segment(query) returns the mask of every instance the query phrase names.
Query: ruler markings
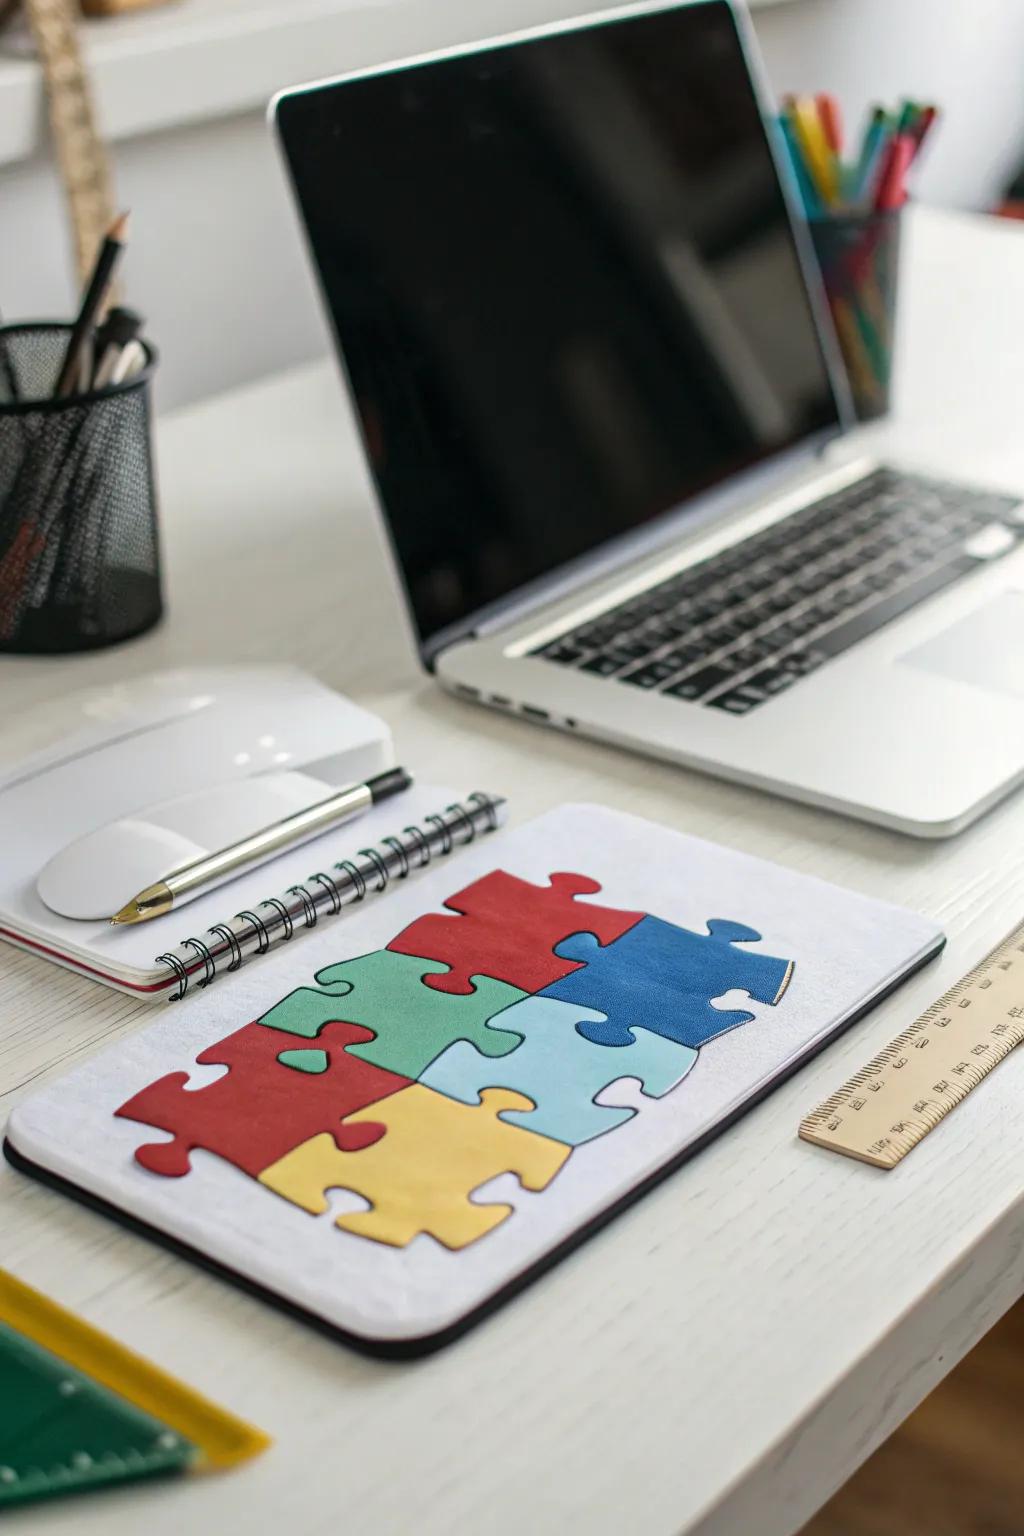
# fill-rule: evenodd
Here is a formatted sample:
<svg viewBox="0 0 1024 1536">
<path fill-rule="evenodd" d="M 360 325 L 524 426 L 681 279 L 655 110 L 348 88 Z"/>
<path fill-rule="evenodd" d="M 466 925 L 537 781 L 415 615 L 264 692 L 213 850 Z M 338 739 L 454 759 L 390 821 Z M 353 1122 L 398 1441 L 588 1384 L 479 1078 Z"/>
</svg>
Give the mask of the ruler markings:
<svg viewBox="0 0 1024 1536">
<path fill-rule="evenodd" d="M 1024 1040 L 1024 928 L 1023 924 L 800 1123 L 800 1138 L 884 1169 L 893 1168 Z"/>
</svg>

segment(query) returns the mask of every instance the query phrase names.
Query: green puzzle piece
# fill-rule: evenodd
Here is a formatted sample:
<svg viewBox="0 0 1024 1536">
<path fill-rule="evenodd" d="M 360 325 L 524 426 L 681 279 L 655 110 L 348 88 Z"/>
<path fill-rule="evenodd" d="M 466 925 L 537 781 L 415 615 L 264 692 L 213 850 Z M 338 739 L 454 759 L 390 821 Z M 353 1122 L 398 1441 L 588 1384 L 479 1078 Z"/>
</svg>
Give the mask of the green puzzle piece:
<svg viewBox="0 0 1024 1536">
<path fill-rule="evenodd" d="M 327 1053 L 320 1049 L 286 1050 L 276 1058 L 283 1065 L 299 1071 L 313 1075 L 320 1075 L 327 1071 L 329 1063 Z"/>
<path fill-rule="evenodd" d="M 312 1039 L 328 1022 L 343 1021 L 361 1025 L 374 1031 L 376 1039 L 348 1048 L 351 1054 L 405 1077 L 417 1078 L 437 1056 L 456 1040 L 470 1040 L 483 1054 L 493 1057 L 509 1054 L 521 1041 L 519 1034 L 488 1027 L 488 1021 L 528 995 L 522 990 L 488 977 L 473 976 L 474 992 L 464 995 L 443 993 L 424 986 L 423 976 L 449 972 L 445 964 L 386 950 L 382 950 L 325 968 L 315 976 L 320 988 L 300 988 L 282 1000 L 257 1021 L 263 1025 Z"/>
</svg>

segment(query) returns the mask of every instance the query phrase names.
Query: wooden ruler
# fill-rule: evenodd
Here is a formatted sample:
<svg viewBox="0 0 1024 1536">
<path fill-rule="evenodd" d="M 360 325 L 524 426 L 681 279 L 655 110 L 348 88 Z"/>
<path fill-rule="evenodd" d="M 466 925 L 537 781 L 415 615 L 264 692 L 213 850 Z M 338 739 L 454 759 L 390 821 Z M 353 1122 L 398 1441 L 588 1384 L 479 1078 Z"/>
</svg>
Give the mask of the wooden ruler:
<svg viewBox="0 0 1024 1536">
<path fill-rule="evenodd" d="M 34 35 L 46 83 L 50 119 L 56 155 L 70 213 L 79 283 L 84 283 L 94 261 L 102 237 L 112 221 L 114 211 L 111 167 L 105 146 L 99 132 L 87 68 L 81 52 L 73 0 L 26 0 L 27 19 Z"/>
<path fill-rule="evenodd" d="M 1023 924 L 976 967 L 800 1124 L 800 1136 L 805 1140 L 884 1169 L 892 1169 L 1024 1039 L 1024 928 Z"/>
</svg>

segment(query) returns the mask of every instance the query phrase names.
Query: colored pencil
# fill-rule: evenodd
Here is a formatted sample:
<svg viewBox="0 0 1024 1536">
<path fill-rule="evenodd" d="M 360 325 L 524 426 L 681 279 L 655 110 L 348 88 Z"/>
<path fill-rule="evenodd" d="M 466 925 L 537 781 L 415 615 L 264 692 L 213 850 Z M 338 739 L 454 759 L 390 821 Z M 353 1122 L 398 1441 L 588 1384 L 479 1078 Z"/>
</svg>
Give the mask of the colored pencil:
<svg viewBox="0 0 1024 1536">
<path fill-rule="evenodd" d="M 800 150 L 792 120 L 784 114 L 777 121 L 786 150 L 789 163 L 795 178 L 806 218 L 815 218 L 822 213 L 824 206 Z"/>
<path fill-rule="evenodd" d="M 868 203 L 880 163 L 891 134 L 888 115 L 882 107 L 876 107 L 873 112 L 863 140 L 860 154 L 851 177 L 850 203 L 862 205 Z"/>
<path fill-rule="evenodd" d="M 906 176 L 914 156 L 914 142 L 909 134 L 896 134 L 889 145 L 879 178 L 874 199 L 874 208 L 879 212 L 897 209 L 906 201 Z"/>
<path fill-rule="evenodd" d="M 843 152 L 843 136 L 840 110 L 836 99 L 831 93 L 823 92 L 816 95 L 815 100 L 822 127 L 831 150 L 838 158 Z"/>
<path fill-rule="evenodd" d="M 936 106 L 928 106 L 921 111 L 911 129 L 911 136 L 915 145 L 915 158 L 919 154 L 924 142 L 933 126 L 938 114 Z"/>
<path fill-rule="evenodd" d="M 893 218 L 906 201 L 908 173 L 935 124 L 938 109 L 904 98 L 892 113 L 880 105 L 872 106 L 860 137 L 845 153 L 841 114 L 835 97 L 822 91 L 813 97 L 786 97 L 777 123 L 807 218 L 812 223 L 831 310 L 856 399 L 871 413 L 885 405 L 891 373 Z M 831 236 L 827 226 L 839 226 Z"/>
<path fill-rule="evenodd" d="M 905 99 L 893 114 L 878 105 L 872 108 L 855 155 L 845 161 L 842 156 L 843 136 L 839 105 L 829 93 L 820 93 L 815 97 L 787 97 L 778 121 L 808 217 L 883 211 L 900 206 L 906 195 L 905 180 L 911 163 L 917 158 L 938 117 L 937 107 Z"/>
<path fill-rule="evenodd" d="M 821 199 L 827 206 L 836 203 L 839 195 L 838 166 L 836 157 L 827 140 L 816 104 L 812 98 L 798 97 L 791 102 L 790 115 L 794 130 L 809 173 Z"/>
</svg>

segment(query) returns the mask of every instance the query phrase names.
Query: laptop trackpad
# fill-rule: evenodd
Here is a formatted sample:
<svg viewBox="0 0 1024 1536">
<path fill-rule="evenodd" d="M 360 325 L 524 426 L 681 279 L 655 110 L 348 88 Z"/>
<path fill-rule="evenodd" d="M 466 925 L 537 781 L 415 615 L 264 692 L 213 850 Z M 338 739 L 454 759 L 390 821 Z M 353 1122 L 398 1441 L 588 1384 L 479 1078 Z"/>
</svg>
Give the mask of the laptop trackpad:
<svg viewBox="0 0 1024 1536">
<path fill-rule="evenodd" d="M 1024 592 L 1009 591 L 999 595 L 923 644 L 897 658 L 902 662 L 945 677 L 1024 700 Z"/>
</svg>

